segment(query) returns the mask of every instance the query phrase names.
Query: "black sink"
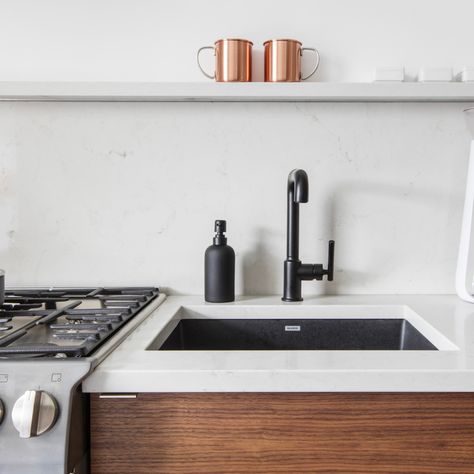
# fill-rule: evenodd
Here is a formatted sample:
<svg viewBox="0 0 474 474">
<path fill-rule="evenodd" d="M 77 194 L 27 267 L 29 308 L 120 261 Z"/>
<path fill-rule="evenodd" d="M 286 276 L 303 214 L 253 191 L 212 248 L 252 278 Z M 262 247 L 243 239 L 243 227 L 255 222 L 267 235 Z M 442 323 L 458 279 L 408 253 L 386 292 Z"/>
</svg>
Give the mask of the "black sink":
<svg viewBox="0 0 474 474">
<path fill-rule="evenodd" d="M 153 341 L 147 350 L 194 350 L 198 351 L 209 350 L 436 350 L 438 349 L 405 319 L 250 319 L 182 319 L 176 324 L 174 320 L 167 329 L 170 333 L 166 340 L 159 336 Z"/>
</svg>

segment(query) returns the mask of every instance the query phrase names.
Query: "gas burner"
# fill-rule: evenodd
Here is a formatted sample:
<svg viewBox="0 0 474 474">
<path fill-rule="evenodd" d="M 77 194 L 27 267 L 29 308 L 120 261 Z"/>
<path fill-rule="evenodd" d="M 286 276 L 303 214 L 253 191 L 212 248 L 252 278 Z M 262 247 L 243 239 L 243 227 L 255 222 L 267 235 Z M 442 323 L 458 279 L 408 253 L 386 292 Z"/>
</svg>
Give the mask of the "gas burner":
<svg viewBox="0 0 474 474">
<path fill-rule="evenodd" d="M 116 331 L 159 295 L 159 289 L 152 287 L 110 287 L 108 288 L 59 288 L 13 289 L 5 291 L 5 302 L 0 308 L 0 358 L 9 359 L 46 357 L 61 358 L 77 358 L 89 355 L 108 339 Z"/>
</svg>

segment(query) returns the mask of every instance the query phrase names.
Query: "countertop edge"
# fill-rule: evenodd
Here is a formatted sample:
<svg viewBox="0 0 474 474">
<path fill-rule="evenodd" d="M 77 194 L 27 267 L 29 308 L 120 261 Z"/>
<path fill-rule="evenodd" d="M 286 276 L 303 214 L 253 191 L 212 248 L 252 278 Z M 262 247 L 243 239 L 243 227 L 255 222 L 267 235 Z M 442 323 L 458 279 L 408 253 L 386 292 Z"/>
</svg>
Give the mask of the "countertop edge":
<svg viewBox="0 0 474 474">
<path fill-rule="evenodd" d="M 261 356 L 225 351 L 221 354 L 164 353 L 160 351 L 146 351 L 152 331 L 161 331 L 173 313 L 185 306 L 194 309 L 203 304 L 200 297 L 171 296 L 154 312 L 89 376 L 83 382 L 83 391 L 87 393 L 236 392 L 474 392 L 474 330 L 474 306 L 461 301 L 454 295 L 347 295 L 315 298 L 304 302 L 304 306 L 341 305 L 408 305 L 438 332 L 451 341 L 457 350 L 442 350 L 428 354 L 424 351 L 406 351 L 402 354 L 389 351 L 376 354 L 348 354 L 352 351 L 310 355 L 297 352 L 274 354 L 263 351 Z M 260 304 L 274 307 L 281 304 L 276 297 L 248 297 L 230 304 L 251 306 Z"/>
</svg>

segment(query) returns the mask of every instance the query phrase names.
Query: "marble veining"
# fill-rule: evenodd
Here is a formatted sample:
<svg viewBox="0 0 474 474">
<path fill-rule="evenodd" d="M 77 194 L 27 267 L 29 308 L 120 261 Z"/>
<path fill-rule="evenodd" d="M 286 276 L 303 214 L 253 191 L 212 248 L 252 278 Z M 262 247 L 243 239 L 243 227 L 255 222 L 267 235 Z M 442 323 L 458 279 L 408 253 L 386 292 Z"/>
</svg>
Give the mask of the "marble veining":
<svg viewBox="0 0 474 474">
<path fill-rule="evenodd" d="M 331 283 L 305 282 L 303 294 L 414 293 L 452 293 L 460 225 L 469 140 L 462 113 L 463 104 L 410 104 L 198 103 L 0 103 L 0 219 L 0 263 L 7 271 L 9 285 L 157 284 L 167 288 L 169 294 L 201 294 L 203 286 L 203 253 L 212 236 L 214 218 L 226 218 L 229 225 L 229 241 L 237 253 L 237 294 L 278 294 L 282 287 L 282 263 L 285 252 L 285 184 L 289 171 L 297 166 L 307 170 L 310 180 L 310 202 L 302 207 L 301 250 L 304 261 L 324 261 L 327 239 L 336 239 L 336 280 Z"/>
</svg>

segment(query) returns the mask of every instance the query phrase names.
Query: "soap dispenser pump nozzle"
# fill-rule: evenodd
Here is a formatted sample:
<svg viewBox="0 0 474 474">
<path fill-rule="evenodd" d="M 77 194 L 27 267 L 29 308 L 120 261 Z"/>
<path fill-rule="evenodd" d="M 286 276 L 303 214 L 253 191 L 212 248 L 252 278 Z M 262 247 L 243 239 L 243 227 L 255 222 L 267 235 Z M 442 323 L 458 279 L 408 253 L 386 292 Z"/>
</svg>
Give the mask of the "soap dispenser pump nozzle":
<svg viewBox="0 0 474 474">
<path fill-rule="evenodd" d="M 213 240 L 214 245 L 224 245 L 227 243 L 227 239 L 224 233 L 226 232 L 226 220 L 216 220 L 215 223 L 215 230 L 216 234 Z"/>
</svg>

